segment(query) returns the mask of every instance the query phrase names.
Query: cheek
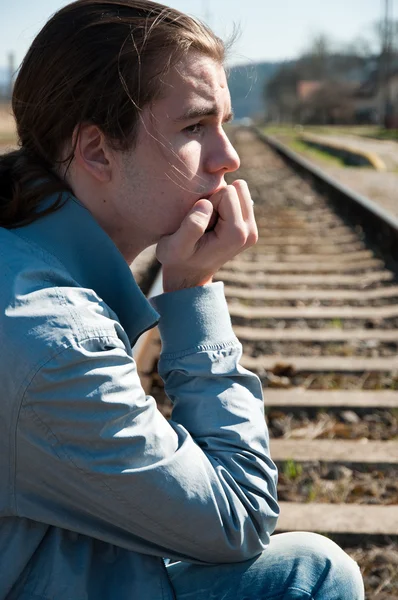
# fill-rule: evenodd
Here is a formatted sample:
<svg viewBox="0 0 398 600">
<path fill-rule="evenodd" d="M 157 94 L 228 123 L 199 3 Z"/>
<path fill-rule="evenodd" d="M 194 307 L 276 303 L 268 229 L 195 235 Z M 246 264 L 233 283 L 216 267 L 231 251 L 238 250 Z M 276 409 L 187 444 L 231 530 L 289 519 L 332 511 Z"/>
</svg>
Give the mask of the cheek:
<svg viewBox="0 0 398 600">
<path fill-rule="evenodd" d="M 173 164 L 181 171 L 185 174 L 188 179 L 192 180 L 200 170 L 201 160 L 201 146 L 199 142 L 193 141 L 180 147 L 174 158 Z"/>
</svg>

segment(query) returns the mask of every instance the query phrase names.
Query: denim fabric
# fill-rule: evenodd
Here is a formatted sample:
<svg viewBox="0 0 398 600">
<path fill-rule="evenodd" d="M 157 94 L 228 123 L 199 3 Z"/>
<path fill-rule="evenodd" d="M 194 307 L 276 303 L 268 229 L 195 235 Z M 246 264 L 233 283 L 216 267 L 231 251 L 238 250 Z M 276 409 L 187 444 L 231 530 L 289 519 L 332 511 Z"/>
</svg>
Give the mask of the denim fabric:
<svg viewBox="0 0 398 600">
<path fill-rule="evenodd" d="M 260 379 L 240 366 L 241 347 L 232 330 L 221 283 L 159 296 L 150 305 L 141 293 L 119 251 L 89 213 L 74 197 L 68 197 L 62 209 L 20 229 L 0 230 L 0 417 L 0 600 L 54 600 L 172 600 L 173 592 L 162 557 L 202 564 L 243 562 L 265 551 L 277 520 L 276 469 L 270 458 Z M 141 333 L 159 320 L 163 347 L 159 370 L 175 408 L 169 423 L 158 412 L 154 398 L 144 396 L 130 347 Z"/>
<path fill-rule="evenodd" d="M 358 565 L 333 542 L 327 538 L 316 534 L 303 532 L 294 532 L 275 535 L 271 536 L 269 547 L 259 557 L 237 564 L 229 564 L 210 566 L 191 565 L 183 562 L 171 564 L 167 568 L 173 587 L 176 600 L 364 600 L 364 586 Z"/>
</svg>

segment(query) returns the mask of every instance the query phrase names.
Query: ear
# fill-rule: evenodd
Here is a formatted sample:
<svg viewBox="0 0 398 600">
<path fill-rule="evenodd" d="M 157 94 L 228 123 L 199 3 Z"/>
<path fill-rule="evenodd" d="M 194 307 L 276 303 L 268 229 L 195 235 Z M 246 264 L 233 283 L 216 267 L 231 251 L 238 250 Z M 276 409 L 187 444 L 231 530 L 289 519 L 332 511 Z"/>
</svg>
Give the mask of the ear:
<svg viewBox="0 0 398 600">
<path fill-rule="evenodd" d="M 102 131 L 95 124 L 85 124 L 83 123 L 74 130 L 74 140 L 76 143 L 74 156 L 76 164 L 100 182 L 105 183 L 110 181 L 112 177 L 112 167 L 113 165 L 112 154 Z"/>
</svg>

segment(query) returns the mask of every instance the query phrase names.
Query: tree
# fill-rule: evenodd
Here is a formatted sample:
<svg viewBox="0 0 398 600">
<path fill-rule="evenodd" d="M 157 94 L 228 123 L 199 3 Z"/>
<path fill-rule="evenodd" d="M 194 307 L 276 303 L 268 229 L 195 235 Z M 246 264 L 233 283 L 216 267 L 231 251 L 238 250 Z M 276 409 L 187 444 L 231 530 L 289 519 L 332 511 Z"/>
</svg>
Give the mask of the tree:
<svg viewBox="0 0 398 600">
<path fill-rule="evenodd" d="M 297 92 L 298 74 L 294 64 L 283 64 L 273 77 L 267 83 L 264 91 L 266 100 L 268 105 L 268 112 L 271 120 L 279 122 L 293 122 L 296 109 L 298 105 Z"/>
<path fill-rule="evenodd" d="M 343 124 L 352 122 L 354 116 L 353 85 L 345 82 L 331 80 L 323 82 L 321 86 L 310 95 L 305 101 L 300 104 L 300 117 L 302 122 L 318 124 Z"/>
<path fill-rule="evenodd" d="M 273 121 L 298 122 L 345 122 L 353 112 L 352 94 L 353 82 L 358 80 L 359 74 L 368 60 L 364 43 L 358 41 L 350 47 L 338 47 L 327 35 L 319 34 L 312 39 L 309 45 L 295 62 L 288 65 L 284 64 L 266 84 L 264 92 L 268 107 L 268 119 Z"/>
</svg>

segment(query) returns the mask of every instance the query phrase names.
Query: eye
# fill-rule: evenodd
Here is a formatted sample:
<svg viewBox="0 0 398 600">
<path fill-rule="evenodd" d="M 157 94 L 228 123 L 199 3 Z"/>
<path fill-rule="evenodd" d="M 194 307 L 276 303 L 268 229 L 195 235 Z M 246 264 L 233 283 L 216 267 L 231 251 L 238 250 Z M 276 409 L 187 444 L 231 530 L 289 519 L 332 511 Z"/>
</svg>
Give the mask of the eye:
<svg viewBox="0 0 398 600">
<path fill-rule="evenodd" d="M 184 129 L 185 132 L 195 134 L 201 133 L 204 127 L 204 124 L 200 123 L 196 123 L 194 124 L 189 126 L 185 128 Z"/>
</svg>

